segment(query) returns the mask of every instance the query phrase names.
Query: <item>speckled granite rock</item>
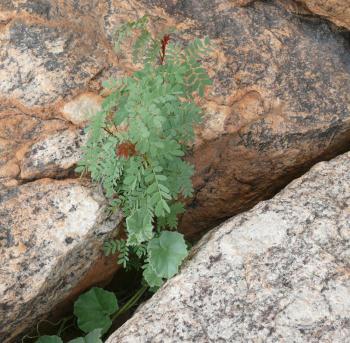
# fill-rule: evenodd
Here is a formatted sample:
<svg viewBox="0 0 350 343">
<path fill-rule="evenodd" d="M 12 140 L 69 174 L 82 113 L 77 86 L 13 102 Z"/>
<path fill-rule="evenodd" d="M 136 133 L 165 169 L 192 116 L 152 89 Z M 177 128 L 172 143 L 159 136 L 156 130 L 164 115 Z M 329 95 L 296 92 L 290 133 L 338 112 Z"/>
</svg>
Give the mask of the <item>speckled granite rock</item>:
<svg viewBox="0 0 350 343">
<path fill-rule="evenodd" d="M 191 257 L 185 264 L 179 275 L 172 279 L 127 322 L 108 339 L 105 343 L 188 342 L 231 342 L 344 343 L 350 341 L 350 152 L 328 162 L 319 163 L 301 178 L 296 180 L 271 200 L 259 203 L 255 208 L 231 219 L 204 237 L 193 250 Z"/>
<path fill-rule="evenodd" d="M 86 187 L 75 181 L 56 181 L 44 179 L 0 192 L 0 342 L 7 342 L 27 328 L 34 324 L 38 318 L 43 319 L 52 308 L 67 297 L 84 278 L 101 254 L 101 245 L 115 227 L 117 220 L 106 220 L 106 215 L 104 198 L 91 188 Z M 108 277 L 114 271 L 101 269 L 97 272 L 104 277 Z"/>
<path fill-rule="evenodd" d="M 84 134 L 83 130 L 66 130 L 55 134 L 51 134 L 39 140 L 28 148 L 28 151 L 26 151 L 20 165 L 20 176 L 22 180 L 48 177 L 61 177 L 67 175 L 81 158 L 82 156 L 82 152 L 81 147 L 85 144 L 87 136 Z"/>
</svg>

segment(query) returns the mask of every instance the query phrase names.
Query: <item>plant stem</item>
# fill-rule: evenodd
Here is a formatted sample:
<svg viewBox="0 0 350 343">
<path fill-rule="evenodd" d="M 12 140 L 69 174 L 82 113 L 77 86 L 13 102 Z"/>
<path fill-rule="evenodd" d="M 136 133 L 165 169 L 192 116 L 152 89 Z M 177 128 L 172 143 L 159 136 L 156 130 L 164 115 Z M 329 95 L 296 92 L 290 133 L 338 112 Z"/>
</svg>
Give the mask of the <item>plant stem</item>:
<svg viewBox="0 0 350 343">
<path fill-rule="evenodd" d="M 112 317 L 112 319 L 111 317 L 112 323 L 116 318 L 124 313 L 134 306 L 141 297 L 145 292 L 148 288 L 148 286 L 146 285 L 144 285 L 117 311 Z"/>
<path fill-rule="evenodd" d="M 60 327 L 59 327 L 57 335 L 60 336 L 65 330 L 65 325 L 69 320 L 73 319 L 73 315 L 69 315 L 71 316 L 64 317 L 62 320 Z"/>
</svg>

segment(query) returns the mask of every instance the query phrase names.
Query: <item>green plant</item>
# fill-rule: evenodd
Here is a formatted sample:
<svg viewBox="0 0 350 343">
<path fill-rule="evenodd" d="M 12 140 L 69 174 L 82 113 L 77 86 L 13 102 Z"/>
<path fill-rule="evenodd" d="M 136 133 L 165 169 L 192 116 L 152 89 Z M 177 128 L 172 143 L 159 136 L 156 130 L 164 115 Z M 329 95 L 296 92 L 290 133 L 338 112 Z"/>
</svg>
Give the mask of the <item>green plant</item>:
<svg viewBox="0 0 350 343">
<path fill-rule="evenodd" d="M 43 335 L 45 336 L 41 336 L 36 342 L 37 343 L 63 343 L 62 339 L 58 336 L 54 335 L 54 336 Z"/>
<path fill-rule="evenodd" d="M 102 343 L 101 337 L 109 330 L 114 320 L 134 306 L 140 299 L 148 288 L 157 289 L 167 279 L 176 274 L 180 265 L 187 254 L 187 245 L 182 234 L 169 230 L 176 230 L 178 223 L 178 215 L 185 211 L 181 199 L 192 195 L 193 189 L 191 179 L 194 167 L 182 159 L 194 138 L 193 126 L 201 121 L 201 109 L 193 99 L 203 97 L 205 88 L 211 81 L 206 71 L 201 65 L 201 61 L 210 49 L 209 39 L 196 39 L 184 47 L 180 44 L 175 43 L 167 31 L 155 37 L 147 30 L 148 18 L 143 16 L 140 20 L 123 24 L 116 33 L 116 49 L 120 50 L 125 39 L 133 37 L 132 55 L 138 69 L 131 75 L 120 80 L 109 80 L 103 83 L 106 96 L 100 112 L 93 117 L 87 131 L 89 136 L 87 144 L 84 149 L 84 156 L 76 169 L 80 173 L 88 172 L 93 180 L 101 184 L 110 203 L 111 212 L 121 208 L 126 219 L 126 239 L 105 241 L 104 250 L 107 255 L 118 252 L 118 263 L 127 268 L 131 266 L 142 267 L 145 283 L 120 309 L 115 294 L 95 287 L 80 296 L 74 305 L 74 313 L 79 329 L 88 335 L 68 341 L 70 343 Z M 42 336 L 35 343 L 62 343 L 60 336 Z M 58 335 L 66 329 L 66 322 L 73 320 L 73 315 L 58 321 L 59 328 Z"/>
<path fill-rule="evenodd" d="M 85 337 L 79 337 L 68 342 L 69 343 L 102 343 L 102 336 L 107 333 L 115 319 L 135 306 L 148 288 L 148 285 L 144 285 L 120 308 L 119 308 L 116 296 L 114 293 L 105 290 L 101 288 L 95 287 L 84 293 L 74 302 L 74 315 L 76 318 L 77 325 L 80 330 L 87 334 Z M 59 335 L 64 331 L 64 327 L 67 321 L 72 320 L 73 316 L 64 318 L 56 324 L 61 323 L 58 335 L 45 335 L 41 336 L 37 328 L 38 338 L 35 343 L 63 343 L 63 342 Z"/>
<path fill-rule="evenodd" d="M 167 32 L 155 37 L 147 30 L 147 16 L 137 21 L 125 24 L 117 31 L 116 46 L 119 50 L 125 39 L 136 36 L 132 48 L 133 59 L 139 68 L 132 75 L 119 80 L 109 80 L 103 84 L 108 96 L 104 99 L 101 111 L 92 119 L 88 129 L 88 141 L 84 149 L 84 156 L 77 168 L 77 172 L 89 172 L 92 179 L 102 185 L 106 195 L 110 199 L 111 210 L 122 209 L 126 219 L 126 239 L 107 242 L 105 246 L 106 255 L 119 251 L 118 262 L 126 267 L 130 260 L 130 255 L 135 255 L 144 262 L 144 277 L 150 286 L 161 286 L 162 280 L 172 277 L 187 254 L 185 241 L 180 233 L 165 231 L 177 229 L 177 216 L 185 210 L 179 199 L 191 196 L 193 191 L 191 179 L 194 167 L 182 159 L 187 148 L 194 138 L 193 126 L 201 121 L 201 110 L 194 101 L 194 95 L 203 96 L 205 88 L 211 81 L 206 71 L 201 65 L 201 61 L 209 50 L 209 39 L 196 39 L 184 47 L 172 40 Z"/>
</svg>

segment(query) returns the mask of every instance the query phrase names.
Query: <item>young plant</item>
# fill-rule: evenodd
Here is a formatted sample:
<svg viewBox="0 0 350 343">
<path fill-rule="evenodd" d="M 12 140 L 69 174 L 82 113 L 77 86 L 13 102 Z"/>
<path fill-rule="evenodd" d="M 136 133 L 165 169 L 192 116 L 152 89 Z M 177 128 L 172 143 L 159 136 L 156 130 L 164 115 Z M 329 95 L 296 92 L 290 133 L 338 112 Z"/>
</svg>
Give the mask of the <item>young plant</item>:
<svg viewBox="0 0 350 343">
<path fill-rule="evenodd" d="M 210 85 L 211 81 L 206 71 L 201 65 L 201 61 L 210 49 L 208 39 L 196 39 L 184 47 L 177 43 L 168 32 L 154 37 L 147 29 L 148 21 L 146 16 L 139 20 L 122 25 L 117 32 L 116 48 L 120 49 L 125 39 L 132 39 L 132 53 L 136 71 L 131 75 L 119 80 L 112 80 L 102 83 L 108 96 L 103 101 L 102 110 L 93 117 L 88 128 L 88 142 L 84 149 L 84 155 L 78 166 L 76 171 L 90 173 L 92 180 L 101 184 L 113 210 L 122 209 L 126 220 L 126 238 L 118 241 L 108 241 L 105 246 L 106 254 L 119 252 L 118 263 L 128 266 L 132 255 L 136 256 L 143 262 L 144 278 L 151 287 L 159 287 L 167 279 L 176 274 L 180 265 L 187 254 L 186 244 L 182 234 L 170 230 L 176 230 L 178 222 L 177 217 L 185 208 L 179 199 L 191 196 L 193 191 L 191 179 L 194 167 L 182 159 L 187 149 L 195 137 L 193 127 L 201 121 L 201 110 L 194 101 L 195 97 L 203 97 L 206 86 Z"/>
</svg>

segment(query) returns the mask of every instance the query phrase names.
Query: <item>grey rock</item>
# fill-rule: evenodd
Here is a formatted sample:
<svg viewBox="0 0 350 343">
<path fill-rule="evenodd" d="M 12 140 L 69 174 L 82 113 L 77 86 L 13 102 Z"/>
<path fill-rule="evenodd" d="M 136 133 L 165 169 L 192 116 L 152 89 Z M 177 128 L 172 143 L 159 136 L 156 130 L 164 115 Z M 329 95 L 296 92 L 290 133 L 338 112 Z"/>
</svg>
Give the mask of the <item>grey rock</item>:
<svg viewBox="0 0 350 343">
<path fill-rule="evenodd" d="M 341 343 L 350 342 L 350 152 L 328 162 L 319 163 L 304 176 L 294 181 L 271 200 L 260 203 L 251 210 L 232 218 L 204 237 L 194 249 L 179 274 L 168 282 L 127 322 L 108 339 L 106 343 L 185 342 L 310 342 L 317 343 L 324 342 Z"/>
<path fill-rule="evenodd" d="M 57 181 L 45 179 L 1 191 L 0 198 L 0 342 L 8 342 L 29 327 L 39 319 L 43 319 L 52 308 L 64 300 L 79 283 L 89 271 L 94 263 L 100 258 L 103 241 L 108 238 L 118 221 L 118 213 L 116 218 L 107 219 L 105 208 L 105 199 L 96 190 L 82 185 L 77 181 L 72 180 L 64 181 Z"/>
<path fill-rule="evenodd" d="M 46 137 L 39 140 L 29 147 L 28 151 L 25 154 L 20 166 L 21 171 L 20 178 L 23 179 L 33 179 L 38 178 L 63 176 L 71 170 L 82 157 L 82 152 L 81 148 L 85 143 L 87 139 L 87 135 L 85 135 L 83 130 L 64 130 L 64 131 L 49 135 Z"/>
<path fill-rule="evenodd" d="M 29 107 L 49 106 L 67 96 L 86 86 L 90 79 L 103 69 L 104 62 L 101 56 L 104 50 L 101 46 L 99 52 L 96 48 L 100 46 L 97 41 L 88 40 L 85 34 L 79 36 L 71 30 L 67 23 L 61 27 L 56 27 L 29 22 L 19 17 L 18 19 L 11 18 L 11 23 L 0 32 L 1 51 L 0 56 L 1 65 L 0 72 L 0 95 Z M 85 42 L 78 41 L 85 36 Z"/>
</svg>

